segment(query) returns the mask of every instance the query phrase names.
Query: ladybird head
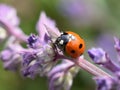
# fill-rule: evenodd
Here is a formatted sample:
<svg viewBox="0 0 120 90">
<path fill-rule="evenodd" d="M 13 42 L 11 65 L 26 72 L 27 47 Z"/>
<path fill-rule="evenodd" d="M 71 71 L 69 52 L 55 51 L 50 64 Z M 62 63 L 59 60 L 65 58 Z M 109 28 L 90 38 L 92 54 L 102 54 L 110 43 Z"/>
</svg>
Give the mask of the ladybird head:
<svg viewBox="0 0 120 90">
<path fill-rule="evenodd" d="M 69 40 L 68 33 L 64 32 L 62 33 L 61 34 L 56 40 L 55 43 L 60 50 L 64 51 L 65 49 L 66 44 L 70 41 Z"/>
</svg>

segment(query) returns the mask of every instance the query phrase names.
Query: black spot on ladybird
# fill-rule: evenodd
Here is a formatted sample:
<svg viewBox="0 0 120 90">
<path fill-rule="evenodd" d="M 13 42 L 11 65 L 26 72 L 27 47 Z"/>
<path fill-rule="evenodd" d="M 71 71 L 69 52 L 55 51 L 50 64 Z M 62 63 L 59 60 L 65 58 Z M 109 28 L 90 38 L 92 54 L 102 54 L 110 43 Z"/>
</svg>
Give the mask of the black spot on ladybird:
<svg viewBox="0 0 120 90">
<path fill-rule="evenodd" d="M 81 49 L 83 45 L 81 43 L 79 46 L 79 49 Z"/>
<path fill-rule="evenodd" d="M 74 55 L 75 51 L 76 50 L 71 50 L 71 54 L 72 52 Z"/>
</svg>

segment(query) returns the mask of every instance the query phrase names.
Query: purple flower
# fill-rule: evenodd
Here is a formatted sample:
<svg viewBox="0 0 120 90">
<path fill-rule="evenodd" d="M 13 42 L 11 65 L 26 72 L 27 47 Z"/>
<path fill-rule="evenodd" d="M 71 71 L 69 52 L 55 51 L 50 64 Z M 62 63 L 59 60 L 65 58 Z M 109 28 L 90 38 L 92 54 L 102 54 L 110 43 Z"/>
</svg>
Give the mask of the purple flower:
<svg viewBox="0 0 120 90">
<path fill-rule="evenodd" d="M 47 35 L 49 36 L 50 32 L 54 36 L 53 34 L 55 33 L 56 34 L 59 36 L 60 35 L 60 33 L 57 27 L 56 27 L 56 24 L 55 21 L 53 21 L 53 20 L 46 16 L 46 14 L 43 11 L 40 15 L 37 25 L 36 25 L 36 28 L 41 40 L 41 41 L 44 41 L 45 40 L 45 37 Z M 53 33 L 53 32 L 55 32 Z M 49 29 L 50 29 L 50 30 Z M 52 33 L 51 32 L 52 32 Z M 49 33 L 49 34 L 48 33 Z M 53 33 L 53 34 L 52 33 Z"/>
<path fill-rule="evenodd" d="M 23 75 L 26 76 L 28 75 L 29 76 L 34 77 L 36 76 L 32 76 L 37 74 L 42 75 L 41 76 L 46 74 L 54 65 L 56 61 L 54 61 L 55 57 L 55 51 L 54 53 L 53 49 L 50 45 L 44 44 L 43 46 L 37 49 L 31 49 L 22 53 L 23 57 L 23 64 L 22 68 L 23 66 L 22 72 L 24 72 Z M 34 71 L 29 70 L 32 68 L 37 68 L 35 69 L 31 69 Z M 26 73 L 30 73 L 28 74 L 26 75 Z M 32 74 L 32 73 L 36 73 L 36 74 Z"/>
<path fill-rule="evenodd" d="M 47 17 L 43 11 L 40 16 L 40 18 L 37 24 L 37 30 L 39 34 L 39 36 L 33 35 L 33 34 L 29 36 L 29 38 L 27 40 L 28 45 L 28 49 L 22 52 L 23 62 L 22 70 L 23 76 L 27 76 L 28 77 L 33 78 L 37 75 L 44 76 L 46 76 L 48 72 L 52 69 L 58 60 L 57 61 L 58 57 L 57 54 L 56 49 L 53 44 L 52 39 L 50 36 L 52 36 L 47 32 L 51 31 L 49 32 L 60 34 L 60 33 L 56 27 L 55 24 L 55 22 Z"/>
<path fill-rule="evenodd" d="M 115 77 L 111 78 L 107 77 L 95 77 L 94 79 L 96 82 L 97 86 L 97 90 L 119 90 L 120 88 L 120 77 L 119 79 L 120 75 L 120 72 L 116 72 L 118 73 L 115 73 Z"/>
<path fill-rule="evenodd" d="M 119 71 L 120 69 L 120 67 L 113 62 L 105 51 L 100 48 L 93 48 L 89 50 L 88 49 L 88 53 L 91 58 L 94 62 L 95 63 L 101 65 L 106 68 L 113 72 Z M 112 66 L 112 67 L 111 68 L 111 66 Z"/>
<path fill-rule="evenodd" d="M 42 46 L 42 45 L 40 41 L 40 38 L 37 36 L 33 34 L 31 35 L 30 36 L 27 41 L 28 43 L 28 47 L 36 49 L 35 48 L 43 47 Z"/>
<path fill-rule="evenodd" d="M 42 75 L 41 76 L 46 74 L 49 70 L 50 69 L 55 65 L 53 64 L 57 61 L 54 61 L 55 57 L 55 52 L 53 48 L 49 44 L 45 44 L 39 43 L 38 47 L 36 48 L 31 48 L 27 50 L 29 51 L 26 51 L 22 52 L 23 61 L 23 65 L 22 68 L 23 66 L 22 72 L 24 72 L 23 75 L 26 76 L 29 75 L 27 76 L 35 77 L 32 75 L 40 74 L 38 75 Z M 33 46 L 37 46 L 35 44 L 39 42 L 37 42 L 33 44 L 35 45 Z M 35 68 L 37 69 L 32 69 L 33 71 L 32 70 L 31 72 L 31 68 Z M 26 73 L 30 73 L 28 74 L 26 75 Z M 37 74 L 32 74 L 35 73 Z"/>
<path fill-rule="evenodd" d="M 0 42 L 6 39 L 5 48 L 4 50 L 0 52 L 0 57 L 4 65 L 4 68 L 8 70 L 14 70 L 12 71 L 16 70 L 21 62 L 22 58 L 21 59 L 20 52 L 23 50 L 25 49 L 20 45 L 20 42 L 24 42 L 26 41 L 26 37 L 27 37 L 22 31 L 19 27 L 18 24 L 19 26 L 19 18 L 17 16 L 16 10 L 12 7 L 4 4 L 0 4 Z"/>
<path fill-rule="evenodd" d="M 117 50 L 118 56 L 119 56 L 117 60 L 114 60 L 109 57 L 109 54 L 102 49 L 100 48 L 93 48 L 88 50 L 88 53 L 90 57 L 93 61 L 95 63 L 102 66 L 103 67 L 110 71 L 113 76 L 112 78 L 106 77 L 96 77 L 95 79 L 96 83 L 98 86 L 97 85 L 97 90 L 119 90 L 120 88 L 120 79 L 119 81 L 120 77 L 119 79 L 120 73 L 120 68 L 119 64 L 120 66 L 119 59 L 120 61 L 119 57 L 120 58 L 119 54 L 120 56 L 119 52 L 120 44 L 119 45 L 120 41 L 118 38 L 114 38 L 115 42 L 115 45 L 114 45 L 116 52 Z M 118 63 L 115 62 L 117 61 Z"/>
<path fill-rule="evenodd" d="M 72 86 L 73 78 L 77 73 L 78 73 L 79 69 L 78 67 L 74 65 L 75 64 L 69 61 L 64 61 L 60 64 L 55 66 L 48 74 L 49 86 L 49 90 L 64 90 L 62 89 L 66 90 L 70 90 L 71 86 Z"/>
<path fill-rule="evenodd" d="M 97 88 L 97 90 L 112 90 L 113 82 L 114 82 L 111 78 L 105 77 L 97 77 L 93 79 L 95 80 L 97 85 L 98 85 Z M 116 90 L 115 88 L 114 90 Z"/>
<path fill-rule="evenodd" d="M 19 53 L 23 50 L 24 50 L 20 44 L 18 42 L 14 43 L 15 41 L 15 40 L 12 36 L 7 43 L 7 45 L 3 51 L 1 51 L 0 56 L 1 59 L 3 63 L 5 69 L 14 71 L 17 70 L 20 65 L 22 59 Z"/>
<path fill-rule="evenodd" d="M 3 36 L 1 37 L 0 38 L 4 39 L 9 36 L 14 36 L 19 40 L 25 41 L 26 37 L 27 37 L 22 31 L 19 27 L 19 23 L 20 21 L 18 17 L 17 18 L 17 13 L 15 9 L 12 7 L 4 4 L 0 4 L 0 27 L 2 31 L 1 32 L 3 33 L 0 33 L 0 36 Z"/>
<path fill-rule="evenodd" d="M 7 21 L 8 23 L 9 21 L 11 25 L 12 24 L 14 26 L 18 26 L 20 22 L 19 18 L 17 17 L 17 13 L 15 9 L 11 6 L 9 6 L 5 4 L 0 4 L 0 21 L 1 19 Z"/>
<path fill-rule="evenodd" d="M 106 62 L 105 55 L 104 49 L 103 51 L 101 48 L 96 48 L 98 49 L 94 48 L 93 48 L 89 50 L 88 49 L 88 53 L 89 55 L 95 63 L 102 63 Z"/>
</svg>

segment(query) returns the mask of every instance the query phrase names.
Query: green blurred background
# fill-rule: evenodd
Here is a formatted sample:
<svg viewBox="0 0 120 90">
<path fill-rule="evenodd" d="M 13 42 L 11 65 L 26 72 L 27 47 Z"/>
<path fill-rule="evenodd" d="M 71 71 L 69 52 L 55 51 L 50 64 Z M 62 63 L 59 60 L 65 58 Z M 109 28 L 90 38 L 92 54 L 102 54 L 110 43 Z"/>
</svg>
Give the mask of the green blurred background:
<svg viewBox="0 0 120 90">
<path fill-rule="evenodd" d="M 69 21 L 70 17 L 66 17 L 61 11 L 59 7 L 60 7 L 60 0 L 0 0 L 0 3 L 5 3 L 13 6 L 17 9 L 18 13 L 19 18 L 20 16 L 21 22 L 20 26 L 26 34 L 35 33 L 36 33 L 35 28 L 37 22 L 41 11 L 45 11 L 47 15 L 48 16 L 56 21 L 57 25 L 60 30 L 69 30 L 74 31 L 78 33 L 85 39 L 86 43 L 86 51 L 89 48 L 96 46 L 96 38 L 100 37 L 103 34 L 111 34 L 114 36 L 118 36 L 119 38 L 120 28 L 120 1 L 118 0 L 102 0 L 98 1 L 92 0 L 90 1 L 94 2 L 94 1 L 101 5 L 101 7 L 105 7 L 100 11 L 105 11 L 102 13 L 105 13 L 105 17 L 103 16 L 100 20 L 95 20 L 94 24 L 92 21 L 89 21 L 89 23 L 81 24 L 76 26 L 74 23 L 75 23 L 75 21 L 73 22 Z M 47 90 L 48 86 L 47 87 L 47 82 L 46 78 L 37 77 L 35 80 L 23 78 L 20 74 L 19 72 L 13 72 L 5 71 L 2 66 L 2 64 L 0 61 L 0 90 Z M 83 70 L 81 70 L 74 79 L 73 85 L 71 90 L 95 90 L 95 84 L 93 80 L 91 75 Z M 85 52 L 85 58 L 89 59 L 87 53 L 88 52 Z M 89 6 L 90 0 L 85 0 Z M 94 4 L 92 5 L 96 5 L 96 3 L 92 3 Z M 99 9 L 98 11 L 95 12 L 99 12 Z M 93 20 L 94 22 L 94 19 L 92 19 Z"/>
</svg>

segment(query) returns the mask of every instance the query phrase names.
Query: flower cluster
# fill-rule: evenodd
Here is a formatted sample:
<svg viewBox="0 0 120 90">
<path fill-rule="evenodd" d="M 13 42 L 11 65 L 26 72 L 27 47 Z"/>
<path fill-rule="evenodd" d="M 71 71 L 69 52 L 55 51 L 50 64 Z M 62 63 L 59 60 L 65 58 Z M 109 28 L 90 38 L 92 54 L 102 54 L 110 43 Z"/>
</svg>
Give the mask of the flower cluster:
<svg viewBox="0 0 120 90">
<path fill-rule="evenodd" d="M 72 62 L 71 62 L 65 58 L 62 52 L 58 52 L 58 50 L 54 44 L 55 39 L 61 34 L 56 26 L 56 22 L 47 17 L 45 13 L 43 12 L 41 13 L 36 27 L 38 34 L 39 35 L 32 34 L 29 36 L 23 33 L 19 26 L 19 24 L 20 22 L 18 17 L 17 16 L 16 10 L 12 7 L 4 4 L 0 4 L 0 42 L 5 41 L 5 48 L 0 53 L 0 58 L 3 63 L 5 69 L 13 71 L 20 70 L 23 76 L 25 77 L 34 78 L 37 76 L 46 76 L 48 79 L 49 85 L 49 89 L 52 90 L 56 90 L 61 89 L 70 90 L 70 88 L 72 85 L 73 78 L 77 73 L 79 70 L 79 68 Z M 27 47 L 26 48 L 22 46 L 22 43 L 26 43 L 27 45 Z M 59 61 L 62 63 L 57 63 Z"/>
<path fill-rule="evenodd" d="M 19 39 L 24 41 L 26 38 L 27 37 L 22 31 L 19 27 L 20 20 L 19 19 L 17 16 L 16 10 L 12 7 L 10 6 L 8 6 L 4 4 L 0 4 L 0 33 L 1 31 L 0 36 L 1 37 L 0 40 L 1 41 L 9 36 L 9 37 L 12 36 L 16 37 L 16 39 Z"/>
<path fill-rule="evenodd" d="M 10 42 L 7 42 L 7 44 L 4 50 L 2 52 L 1 50 L 0 57 L 4 65 L 4 67 L 5 69 L 14 71 L 18 69 L 18 67 L 20 64 L 22 59 L 19 53 L 19 51 L 23 50 L 24 49 L 17 41 L 16 43 L 14 39 L 16 38 L 11 37 L 8 41 Z"/>
<path fill-rule="evenodd" d="M 114 39 L 115 43 L 115 44 L 114 46 L 118 54 L 118 60 L 114 60 L 110 58 L 109 54 L 108 53 L 110 52 L 106 52 L 101 48 L 93 48 L 89 50 L 88 51 L 89 56 L 90 56 L 94 63 L 99 65 L 103 67 L 108 70 L 111 75 L 113 75 L 113 76 L 112 78 L 104 77 L 95 77 L 94 79 L 96 82 L 97 86 L 97 90 L 119 90 L 120 88 L 120 77 L 119 79 L 120 75 L 120 60 L 119 62 L 120 54 L 120 41 L 119 39 L 115 37 Z"/>
</svg>

